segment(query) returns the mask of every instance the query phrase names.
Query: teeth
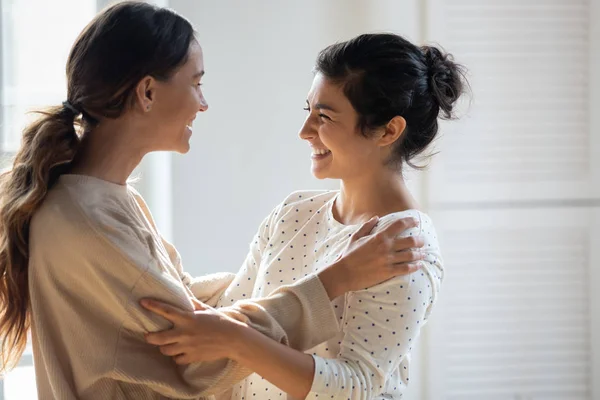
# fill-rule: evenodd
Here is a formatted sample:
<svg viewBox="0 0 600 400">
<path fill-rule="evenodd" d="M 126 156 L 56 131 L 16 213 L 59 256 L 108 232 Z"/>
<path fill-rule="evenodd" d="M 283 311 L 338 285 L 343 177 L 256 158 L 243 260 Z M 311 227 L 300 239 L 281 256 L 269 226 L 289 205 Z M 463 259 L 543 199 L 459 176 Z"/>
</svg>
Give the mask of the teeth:
<svg viewBox="0 0 600 400">
<path fill-rule="evenodd" d="M 330 151 L 331 150 L 321 149 L 313 149 L 313 154 L 318 155 L 324 155 L 329 153 Z"/>
</svg>

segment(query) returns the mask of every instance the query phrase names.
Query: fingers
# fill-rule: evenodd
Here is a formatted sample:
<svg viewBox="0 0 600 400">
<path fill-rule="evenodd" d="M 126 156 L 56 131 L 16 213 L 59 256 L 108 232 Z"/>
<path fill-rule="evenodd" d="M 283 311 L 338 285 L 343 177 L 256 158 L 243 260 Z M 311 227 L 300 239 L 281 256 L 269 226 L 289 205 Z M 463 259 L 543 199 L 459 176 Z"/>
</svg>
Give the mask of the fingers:
<svg viewBox="0 0 600 400">
<path fill-rule="evenodd" d="M 410 236 L 408 237 L 398 238 L 394 239 L 393 246 L 393 251 L 399 252 L 402 251 L 414 249 L 418 249 L 424 246 L 424 239 L 421 237 Z"/>
<path fill-rule="evenodd" d="M 160 302 L 148 299 L 143 299 L 139 302 L 143 307 L 152 312 L 159 315 L 168 320 L 174 323 L 181 321 L 186 316 L 187 312 L 162 302 Z"/>
<path fill-rule="evenodd" d="M 376 216 L 375 216 L 361 226 L 352 236 L 351 241 L 355 241 L 361 238 L 370 234 L 380 219 Z"/>
<path fill-rule="evenodd" d="M 170 344 L 162 346 L 159 347 L 161 353 L 167 356 L 177 356 L 183 353 L 184 351 L 183 347 L 180 344 L 176 343 L 174 344 Z"/>
<path fill-rule="evenodd" d="M 244 314 L 238 310 L 234 309 L 230 307 L 225 307 L 218 310 L 223 313 L 229 317 L 235 320 L 243 323 L 246 324 L 249 322 L 249 317 Z"/>
<path fill-rule="evenodd" d="M 411 217 L 399 219 L 392 223 L 384 229 L 377 233 L 389 238 L 394 238 L 400 234 L 408 229 L 413 228 L 418 226 L 419 220 L 415 218 Z"/>
<path fill-rule="evenodd" d="M 391 267 L 390 270 L 391 275 L 390 278 L 398 276 L 409 275 L 417 271 L 423 267 L 423 262 L 415 262 L 413 263 L 408 263 L 396 264 Z"/>
<path fill-rule="evenodd" d="M 150 344 L 161 346 L 178 342 L 179 336 L 176 332 L 171 329 L 159 332 L 147 333 L 145 336 L 146 341 Z"/>
<path fill-rule="evenodd" d="M 390 264 L 413 263 L 419 262 L 424 259 L 425 255 L 421 252 L 417 250 L 404 250 L 406 251 L 395 252 L 391 253 L 388 260 Z"/>
<path fill-rule="evenodd" d="M 196 298 L 192 298 L 192 301 L 194 308 L 195 311 L 204 311 L 209 308 L 207 306 L 207 305 L 203 303 L 197 299 Z"/>
<path fill-rule="evenodd" d="M 173 358 L 176 364 L 181 365 L 186 365 L 191 363 L 192 362 L 190 356 L 187 354 L 179 354 L 181 355 L 177 355 Z"/>
</svg>

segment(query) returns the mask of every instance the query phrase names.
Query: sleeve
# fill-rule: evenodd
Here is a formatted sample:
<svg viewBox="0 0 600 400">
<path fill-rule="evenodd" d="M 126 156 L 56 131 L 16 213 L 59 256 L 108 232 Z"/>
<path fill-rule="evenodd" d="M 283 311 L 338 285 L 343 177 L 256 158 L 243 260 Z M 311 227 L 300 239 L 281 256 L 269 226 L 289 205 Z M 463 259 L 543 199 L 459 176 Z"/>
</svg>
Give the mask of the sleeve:
<svg viewBox="0 0 600 400">
<path fill-rule="evenodd" d="M 126 313 L 127 317 L 123 323 L 117 347 L 112 379 L 143 385 L 165 396 L 185 398 L 214 395 L 223 392 L 252 372 L 232 360 L 221 360 L 178 367 L 170 358 L 163 355 L 153 346 L 149 346 L 144 339 L 144 333 L 167 329 L 171 326 L 164 319 L 150 314 L 139 305 L 139 299 L 151 297 L 187 310 L 194 309 L 182 285 L 188 285 L 183 278 L 177 280 L 167 273 L 160 274 L 151 272 L 162 270 L 159 266 L 145 266 L 146 271 L 136 283 L 129 296 Z M 327 294 L 318 277 L 310 276 L 292 286 L 282 287 L 266 298 L 239 302 L 230 307 L 230 311 L 243 314 L 252 328 L 281 343 L 288 345 L 295 345 L 302 349 L 311 347 L 315 339 L 311 339 L 314 329 L 317 340 L 324 340 L 334 335 L 336 330 L 332 328 L 324 329 L 319 325 L 324 324 L 337 326 L 337 322 Z M 181 276 L 183 272 L 180 262 L 175 265 Z M 159 262 L 151 257 L 149 264 Z M 143 202 L 144 213 L 148 213 L 147 208 Z"/>
<path fill-rule="evenodd" d="M 270 329 L 276 327 L 285 333 L 285 339 L 279 341 L 297 350 L 307 350 L 329 339 L 338 333 L 339 327 L 329 297 L 319 278 L 313 275 L 300 280 L 293 285 L 282 287 L 272 293 L 268 297 L 251 299 L 263 254 L 267 247 L 276 222 L 283 211 L 285 202 L 274 209 L 261 223 L 252 241 L 247 255 L 242 266 L 236 275 L 225 273 L 209 275 L 194 279 L 184 271 L 179 254 L 173 245 L 162 239 L 169 255 L 183 282 L 188 286 L 195 297 L 213 307 L 221 305 L 220 311 L 236 316 L 242 314 L 250 325 L 265 333 L 259 324 L 267 324 Z M 144 211 L 149 214 L 148 208 Z"/>
<path fill-rule="evenodd" d="M 410 352 L 431 310 L 439 285 L 441 262 L 433 237 L 425 236 L 427 254 L 424 268 L 410 275 L 395 278 L 377 286 L 348 294 L 342 330 L 344 334 L 339 353 L 335 359 L 327 359 L 315 356 L 315 373 L 310 393 L 306 399 L 315 399 L 324 395 L 333 399 L 373 399 L 384 392 L 388 380 L 395 375 L 400 363 Z M 419 232 L 415 229 L 405 234 L 415 234 Z"/>
<path fill-rule="evenodd" d="M 194 278 L 188 273 L 183 270 L 181 256 L 175 247 L 161 235 L 157 228 L 151 212 L 142 196 L 131 186 L 132 193 L 135 199 L 140 208 L 157 235 L 161 238 L 162 244 L 167 253 L 172 264 L 177 271 L 182 281 L 191 291 L 196 298 L 206 304 L 212 307 L 216 306 L 217 301 L 224 291 L 228 288 L 235 276 L 234 274 L 225 272 L 210 274 Z"/>
<path fill-rule="evenodd" d="M 329 298 L 319 278 L 315 276 L 309 276 L 299 281 L 293 285 L 281 287 L 265 298 L 252 298 L 255 283 L 258 275 L 263 253 L 268 248 L 272 230 L 277 219 L 282 212 L 282 205 L 276 208 L 262 222 L 250 245 L 249 251 L 242 266 L 229 287 L 224 291 L 218 303 L 222 312 L 241 313 L 248 317 L 257 317 L 262 313 L 266 313 L 277 321 L 278 325 L 287 333 L 287 345 L 298 350 L 307 350 L 329 339 L 338 333 L 338 324 Z"/>
<path fill-rule="evenodd" d="M 175 247 L 161 236 L 162 243 L 168 253 L 171 262 L 177 271 L 184 285 L 187 286 L 195 297 L 202 302 L 212 307 L 216 307 L 217 302 L 224 292 L 232 283 L 236 275 L 232 273 L 222 272 L 200 276 L 201 277 L 193 277 L 188 273 L 183 270 L 181 258 Z"/>
<path fill-rule="evenodd" d="M 183 282 L 197 299 L 212 307 L 224 306 L 223 312 L 240 313 L 249 318 L 259 318 L 261 313 L 268 313 L 270 320 L 274 318 L 287 334 L 290 345 L 297 349 L 308 349 L 332 337 L 337 333 L 338 325 L 326 291 L 317 277 L 309 277 L 298 282 L 292 286 L 282 287 L 267 298 L 250 301 L 262 258 L 262 254 L 267 247 L 274 227 L 286 204 L 281 203 L 262 221 L 250 245 L 248 253 L 242 266 L 237 274 L 227 273 L 217 273 L 194 278 L 184 270 L 179 251 L 158 232 L 151 213 L 142 196 L 132 188 L 135 199 L 150 224 L 160 238 L 172 264 Z M 230 304 L 219 300 L 228 299 Z"/>
<path fill-rule="evenodd" d="M 262 254 L 268 245 L 270 221 L 280 213 L 276 210 L 263 221 L 251 243 L 249 251 L 242 266 L 237 274 L 222 273 L 193 278 L 183 270 L 179 256 L 174 247 L 163 239 L 170 254 L 175 254 L 171 259 L 177 261 L 176 267 L 184 284 L 188 286 L 195 297 L 213 307 L 219 306 L 220 311 L 236 317 L 241 314 L 247 323 L 262 333 L 297 350 L 307 350 L 329 339 L 337 334 L 339 329 L 338 322 L 326 291 L 318 277 L 314 275 L 306 277 L 292 285 L 280 287 L 265 298 L 251 298 L 258 273 Z M 273 337 L 272 330 L 283 332 L 283 336 Z"/>
<path fill-rule="evenodd" d="M 146 273 L 139 279 L 132 292 L 127 307 L 127 318 L 123 323 L 117 348 L 114 368 L 111 378 L 117 380 L 147 387 L 164 396 L 176 398 L 192 398 L 216 395 L 229 389 L 236 383 L 253 372 L 230 359 L 199 363 L 183 366 L 176 365 L 171 358 L 161 354 L 157 347 L 148 345 L 144 339 L 144 333 L 164 330 L 170 327 L 168 322 L 157 316 L 152 315 L 140 307 L 138 302 L 142 298 L 151 297 L 188 310 L 192 310 L 192 306 L 180 283 L 166 277 L 159 279 L 150 273 Z M 250 326 L 274 340 L 289 345 L 286 332 L 277 321 L 287 322 L 289 326 L 299 325 L 308 318 L 302 316 L 302 307 L 311 307 L 319 288 L 319 279 L 315 277 L 288 288 L 284 288 L 264 299 L 238 303 L 234 308 L 248 319 Z M 300 316 L 288 317 L 289 310 L 301 312 Z"/>
</svg>

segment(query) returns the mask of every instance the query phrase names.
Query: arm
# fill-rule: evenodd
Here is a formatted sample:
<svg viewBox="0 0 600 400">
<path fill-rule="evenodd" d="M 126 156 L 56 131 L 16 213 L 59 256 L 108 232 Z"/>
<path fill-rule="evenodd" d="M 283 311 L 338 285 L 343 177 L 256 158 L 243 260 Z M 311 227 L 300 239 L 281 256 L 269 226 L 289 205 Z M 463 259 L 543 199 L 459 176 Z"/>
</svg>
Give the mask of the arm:
<svg viewBox="0 0 600 400">
<path fill-rule="evenodd" d="M 343 329 L 344 333 L 340 351 L 335 360 L 314 356 L 315 370 L 309 398 L 325 395 L 338 399 L 373 399 L 384 391 L 387 381 L 403 359 L 409 354 L 427 317 L 432 296 L 431 281 L 425 272 L 421 271 L 407 276 L 396 278 L 381 285 L 349 295 Z M 403 376 L 406 371 L 400 371 Z"/>
<path fill-rule="evenodd" d="M 311 357 L 288 348 L 238 323 L 228 323 L 226 318 L 216 316 L 213 310 L 191 313 L 183 312 L 167 305 L 154 305 L 148 308 L 173 322 L 175 327 L 168 331 L 147 335 L 148 342 L 159 345 L 164 354 L 174 356 L 177 364 L 184 364 L 200 360 L 207 360 L 228 357 L 239 360 L 243 364 L 258 372 L 273 383 L 297 397 L 303 397 L 311 386 L 315 363 Z M 414 239 L 397 241 L 398 246 L 395 251 L 410 249 L 416 245 Z M 381 269 L 369 270 L 369 279 L 381 279 Z M 347 270 L 337 270 L 338 276 L 346 276 Z M 402 251 L 406 257 L 411 260 L 411 253 Z M 387 249 L 383 254 L 388 258 Z M 373 248 L 367 254 L 373 254 Z M 393 273 L 398 276 L 399 271 Z M 329 277 L 336 277 L 334 273 Z M 285 307 L 280 311 L 286 311 Z"/>
<path fill-rule="evenodd" d="M 280 288 L 264 298 L 251 299 L 263 252 L 267 249 L 272 229 L 283 205 L 279 205 L 262 221 L 250 245 L 249 251 L 241 268 L 234 278 L 231 274 L 221 274 L 209 275 L 194 279 L 184 271 L 179 254 L 173 245 L 161 238 L 173 264 L 185 285 L 189 288 L 196 298 L 214 308 L 221 298 L 228 298 L 232 304 L 221 304 L 227 307 L 220 309 L 226 314 L 243 319 L 256 330 L 280 342 L 300 350 L 308 349 L 334 336 L 338 330 L 338 324 L 330 302 L 330 294 L 339 294 L 339 278 L 332 277 L 329 272 L 324 272 L 321 277 L 310 276 L 292 285 Z M 138 202 L 149 220 L 153 224 L 152 217 L 142 198 L 138 196 Z M 278 336 L 272 336 L 274 331 L 279 332 Z"/>
<path fill-rule="evenodd" d="M 323 396 L 338 399 L 371 399 L 382 393 L 387 378 L 398 365 L 401 359 L 406 356 L 417 336 L 425 314 L 424 298 L 430 293 L 422 293 L 427 284 L 410 285 L 410 281 L 420 273 L 402 278 L 397 278 L 378 287 L 350 294 L 344 325 L 344 336 L 338 356 L 334 359 L 328 359 L 303 353 L 289 348 L 273 341 L 251 330 L 245 335 L 246 341 L 237 343 L 235 359 L 295 398 L 302 399 Z M 399 300 L 408 298 L 412 293 L 414 302 Z M 400 286 L 404 286 L 407 290 L 396 290 Z"/>
<path fill-rule="evenodd" d="M 343 323 L 344 337 L 337 358 L 332 360 L 304 354 L 285 347 L 255 333 L 247 334 L 245 343 L 240 341 L 234 357 L 269 381 L 296 398 L 312 398 L 324 395 L 328 398 L 351 399 L 370 399 L 382 393 L 388 379 L 411 350 L 436 298 L 443 271 L 434 229 L 427 218 L 421 225 L 427 228 L 425 234 L 427 252 L 424 270 L 405 276 L 399 277 L 368 289 L 349 293 Z M 404 385 L 408 383 L 407 370 L 400 371 Z M 419 235 L 415 229 L 404 235 Z"/>
<path fill-rule="evenodd" d="M 169 271 L 173 271 L 172 266 L 161 265 L 152 251 L 146 265 L 136 265 L 128 255 L 123 253 L 126 264 L 117 267 L 107 262 L 116 270 L 146 271 L 137 279 L 132 289 L 122 288 L 127 291 L 111 290 L 109 294 L 119 299 L 126 296 L 127 301 L 115 353 L 115 359 L 110 378 L 117 380 L 147 387 L 163 395 L 178 398 L 200 397 L 221 393 L 252 372 L 233 360 L 222 358 L 214 361 L 198 362 L 184 366 L 175 364 L 158 349 L 147 344 L 144 339 L 144 333 L 164 330 L 171 327 L 169 321 L 148 313 L 139 306 L 139 299 L 151 297 L 178 307 L 188 312 L 193 312 L 193 305 L 180 276 L 176 279 Z M 236 305 L 235 312 L 248 317 L 249 325 L 277 342 L 289 344 L 288 337 L 297 337 L 298 346 L 311 342 L 301 337 L 312 329 L 318 334 L 331 330 L 331 334 L 336 333 L 329 324 L 337 324 L 336 319 L 330 304 L 330 297 L 361 287 L 369 286 L 369 282 L 377 283 L 404 271 L 407 266 L 399 267 L 390 262 L 390 255 L 395 254 L 397 249 L 392 246 L 399 243 L 380 235 L 370 238 L 362 238 L 374 227 L 374 221 L 364 226 L 349 248 L 345 255 L 322 280 L 329 286 L 324 286 L 319 277 L 310 277 L 291 286 L 281 288 L 267 298 L 254 301 L 249 300 Z M 207 335 L 202 342 L 212 348 L 215 340 L 228 353 L 232 347 L 228 336 L 211 334 L 208 324 L 199 329 Z M 117 243 L 129 242 L 128 250 L 141 254 L 148 251 L 148 243 L 132 242 L 132 238 L 117 238 Z M 409 221 L 405 221 L 387 234 L 393 235 L 404 230 Z M 374 249 L 385 250 L 374 255 Z M 406 248 L 406 243 L 399 242 L 400 247 Z M 367 272 L 366 265 L 374 268 Z M 140 256 L 132 258 L 140 261 Z M 234 322 L 227 326 L 237 326 Z"/>
<path fill-rule="evenodd" d="M 188 293 L 189 286 L 182 277 L 180 263 L 176 261 L 175 270 L 172 265 L 163 265 L 168 259 L 155 257 L 155 253 L 164 254 L 160 247 L 148 253 L 148 243 L 137 242 L 133 236 L 116 238 L 115 243 L 128 243 L 127 248 L 108 249 L 103 254 L 124 259 L 123 265 L 114 266 L 114 262 L 107 262 L 119 273 L 127 271 L 135 285 L 125 282 L 120 289 L 113 284 L 109 293 L 111 297 L 128 299 L 122 311 L 115 310 L 110 315 L 124 319 L 116 322 L 116 326 L 121 326 L 117 343 L 114 366 L 108 375 L 110 379 L 142 386 L 168 397 L 187 398 L 217 394 L 226 390 L 252 372 L 232 360 L 223 359 L 178 366 L 155 347 L 146 344 L 144 333 L 168 329 L 171 325 L 168 321 L 149 313 L 138 305 L 141 298 L 151 297 L 189 311 L 193 311 L 193 304 Z M 237 306 L 236 310 L 247 319 L 249 325 L 278 342 L 288 343 L 286 334 L 272 314 L 293 324 L 296 318 L 285 314 L 284 310 L 307 307 L 324 308 L 322 315 L 335 321 L 335 317 L 330 309 L 328 295 L 318 280 L 312 279 L 299 284 L 294 288 L 280 291 L 259 304 L 249 301 Z M 167 249 L 171 263 L 179 259 L 175 249 L 163 242 L 163 246 Z M 144 271 L 138 279 L 132 275 L 135 271 Z M 144 213 L 149 216 L 146 207 L 142 206 Z M 178 272 L 179 280 L 172 274 Z M 138 256 L 132 257 L 129 251 Z"/>
<path fill-rule="evenodd" d="M 420 264 L 414 262 L 422 259 L 421 252 L 407 251 L 424 245 L 422 239 L 415 236 L 402 239 L 396 239 L 401 233 L 419 224 L 415 219 L 408 218 L 389 221 L 383 224 L 376 235 L 367 236 L 379 221 L 375 218 L 363 225 L 352 237 L 341 259 L 320 271 L 317 275 L 311 275 L 292 285 L 281 287 L 265 298 L 239 301 L 232 306 L 221 309 L 224 313 L 243 314 L 252 319 L 266 319 L 282 328 L 287 337 L 287 342 L 279 341 L 297 350 L 305 350 L 313 347 L 338 334 L 338 325 L 330 301 L 346 292 L 378 284 L 400 274 L 406 275 L 420 268 Z M 273 234 L 267 229 L 273 226 L 278 214 L 277 208 L 263 223 L 254 240 L 244 266 L 230 289 L 235 292 L 240 284 L 243 294 L 250 295 L 250 285 L 245 290 L 242 285 L 248 285 L 256 280 L 261 254 L 267 249 L 268 239 Z"/>
<path fill-rule="evenodd" d="M 374 287 L 349 294 L 343 325 L 344 337 L 337 358 L 331 359 L 308 355 L 283 346 L 255 333 L 246 334 L 246 342 L 240 342 L 233 357 L 295 398 L 316 398 L 323 397 L 339 399 L 371 399 L 381 394 L 384 390 L 388 379 L 411 350 L 428 316 L 436 296 L 441 268 L 439 258 L 429 253 L 424 270 L 407 276 L 399 277 Z M 407 371 L 402 370 L 401 374 L 404 384 L 408 384 Z"/>
<path fill-rule="evenodd" d="M 154 233 L 160 237 L 164 248 L 174 268 L 177 270 L 184 285 L 188 287 L 197 299 L 211 306 L 215 306 L 217 301 L 226 289 L 231 285 L 235 275 L 227 272 L 221 272 L 202 276 L 194 278 L 188 273 L 183 270 L 181 256 L 175 247 L 161 235 L 157 228 L 152 215 L 144 199 L 135 189 L 131 188 L 134 194 L 136 201 L 147 220 L 154 230 Z"/>
<path fill-rule="evenodd" d="M 131 293 L 127 306 L 127 319 L 123 322 L 117 349 L 115 365 L 111 378 L 119 381 L 146 386 L 163 395 L 172 397 L 207 396 L 221 393 L 253 372 L 234 360 L 218 357 L 188 365 L 178 365 L 165 355 L 174 355 L 146 344 L 144 334 L 148 332 L 162 331 L 171 327 L 169 321 L 148 313 L 138 305 L 138 299 L 150 297 L 191 312 L 192 304 L 186 296 L 179 283 L 170 279 L 163 280 L 150 273 L 145 273 L 138 281 Z M 315 308 L 310 303 L 322 301 L 325 305 L 324 312 L 332 314 L 331 319 L 335 322 L 335 317 L 329 307 L 329 299 L 318 278 L 311 277 L 291 288 L 284 288 L 265 299 L 243 302 L 236 306 L 236 312 L 242 314 L 250 327 L 276 343 L 289 344 L 285 331 L 275 322 L 277 318 L 294 324 L 297 319 L 301 324 L 318 319 L 318 310 L 315 314 L 285 315 L 292 307 Z M 203 329 L 207 336 L 203 344 L 209 348 L 231 347 L 232 343 L 228 339 L 231 335 L 209 329 L 208 325 Z M 224 318 L 222 314 L 213 310 L 212 318 Z M 330 330 L 323 327 L 323 331 Z"/>
</svg>

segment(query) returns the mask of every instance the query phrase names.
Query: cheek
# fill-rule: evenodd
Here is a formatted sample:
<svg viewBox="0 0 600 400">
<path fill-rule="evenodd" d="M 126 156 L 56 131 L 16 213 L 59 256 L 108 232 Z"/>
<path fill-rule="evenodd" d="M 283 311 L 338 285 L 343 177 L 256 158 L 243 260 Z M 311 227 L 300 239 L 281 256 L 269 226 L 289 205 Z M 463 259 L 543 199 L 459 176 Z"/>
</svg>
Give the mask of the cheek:
<svg viewBox="0 0 600 400">
<path fill-rule="evenodd" d="M 318 128 L 319 139 L 323 144 L 324 146 L 333 151 L 338 152 L 342 152 L 346 146 L 345 142 L 346 133 L 340 127 L 326 123 L 322 123 Z"/>
<path fill-rule="evenodd" d="M 197 90 L 194 86 L 189 86 L 182 88 L 178 88 L 178 90 L 174 91 L 169 98 L 171 100 L 168 106 L 175 114 L 184 113 L 194 109 L 198 103 L 199 96 Z"/>
<path fill-rule="evenodd" d="M 331 150 L 336 158 L 346 160 L 361 159 L 365 151 L 364 140 L 356 134 L 340 127 L 330 126 L 323 125 L 319 131 L 320 138 L 324 145 Z"/>
</svg>

